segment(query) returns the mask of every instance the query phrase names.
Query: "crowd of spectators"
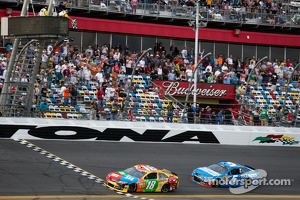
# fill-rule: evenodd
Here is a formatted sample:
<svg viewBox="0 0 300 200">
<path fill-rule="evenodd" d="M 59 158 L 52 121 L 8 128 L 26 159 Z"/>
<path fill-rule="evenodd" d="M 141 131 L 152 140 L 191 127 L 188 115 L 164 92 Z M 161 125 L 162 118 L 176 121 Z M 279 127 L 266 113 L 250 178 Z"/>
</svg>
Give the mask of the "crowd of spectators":
<svg viewBox="0 0 300 200">
<path fill-rule="evenodd" d="M 288 18 L 296 18 L 291 20 L 291 22 L 296 25 L 299 24 L 299 12 L 294 13 L 292 8 L 285 6 L 282 1 L 253 0 L 237 0 L 233 1 L 219 0 L 200 0 L 200 17 L 203 18 L 218 20 L 228 20 L 247 21 L 247 19 L 258 19 L 262 23 L 277 24 L 281 25 L 287 23 Z M 169 11 L 175 14 L 181 12 L 183 12 L 191 14 L 195 14 L 195 9 L 196 1 L 192 0 L 147 0 L 143 1 L 131 0 L 115 0 L 109 2 L 116 7 L 119 12 L 124 12 L 136 14 L 137 7 L 141 4 L 141 8 L 145 9 L 149 8 L 151 10 L 164 10 L 165 12 Z M 96 0 L 91 3 L 95 5 L 100 5 L 102 1 Z M 144 6 L 144 4 L 150 4 L 150 6 Z"/>
<path fill-rule="evenodd" d="M 83 53 L 78 49 L 67 42 L 65 42 L 54 50 L 55 44 L 50 42 L 43 51 L 41 68 L 39 75 L 44 75 L 42 80 L 37 81 L 44 84 L 42 87 L 35 86 L 35 100 L 39 94 L 42 94 L 42 99 L 46 99 L 48 93 L 53 87 L 60 88 L 60 93 L 63 98 L 62 105 L 67 106 L 77 106 L 78 100 L 78 89 L 85 87 L 89 87 L 93 83 L 96 88 L 95 95 L 90 104 L 90 119 L 104 119 L 113 120 L 124 117 L 132 120 L 132 109 L 122 115 L 125 104 L 125 100 L 128 94 L 130 86 L 130 81 L 126 75 L 131 75 L 134 69 L 135 75 L 141 75 L 148 76 L 153 80 L 186 81 L 190 81 L 193 73 L 195 56 L 193 48 L 184 47 L 180 50 L 172 45 L 166 49 L 162 43 L 155 44 L 153 52 L 148 52 L 138 63 L 134 63 L 143 52 L 137 52 L 133 50 L 127 45 L 123 46 L 119 44 L 111 48 L 106 44 L 95 47 L 89 46 Z M 248 76 L 250 81 L 248 86 L 270 84 L 272 85 L 272 90 L 276 90 L 276 85 L 280 85 L 280 90 L 285 91 L 285 85 L 288 80 L 298 81 L 300 71 L 293 73 L 293 68 L 299 61 L 282 60 L 274 59 L 259 63 L 251 75 L 250 73 L 260 58 L 248 57 L 241 59 L 230 55 L 226 57 L 222 55 L 214 56 L 210 55 L 200 63 L 198 73 L 198 82 L 226 84 L 232 84 L 236 85 L 237 98 L 245 93 L 252 95 L 249 87 L 245 87 Z M 211 124 L 232 123 L 233 118 L 231 110 L 225 109 L 213 109 L 208 106 L 204 108 L 194 108 L 190 106 L 193 112 L 187 110 L 187 118 L 189 123 L 213 123 Z M 3 53 L 0 57 L 0 69 L 1 82 L 4 82 L 8 59 Z M 168 107 L 167 121 L 172 121 L 172 109 Z M 250 123 L 256 124 L 257 120 L 253 120 L 255 112 L 250 111 L 251 118 Z M 149 91 L 155 91 L 155 86 L 149 82 Z M 205 52 L 204 48 L 199 54 L 197 60 L 200 60 Z M 24 77 L 21 81 L 26 81 L 26 77 Z M 138 88 L 133 87 L 133 92 Z M 227 114 L 221 114 L 228 110 Z M 227 115 L 229 115 L 230 121 L 228 121 Z M 106 107 L 108 101 L 110 106 Z M 261 124 L 266 125 L 263 121 Z"/>
</svg>

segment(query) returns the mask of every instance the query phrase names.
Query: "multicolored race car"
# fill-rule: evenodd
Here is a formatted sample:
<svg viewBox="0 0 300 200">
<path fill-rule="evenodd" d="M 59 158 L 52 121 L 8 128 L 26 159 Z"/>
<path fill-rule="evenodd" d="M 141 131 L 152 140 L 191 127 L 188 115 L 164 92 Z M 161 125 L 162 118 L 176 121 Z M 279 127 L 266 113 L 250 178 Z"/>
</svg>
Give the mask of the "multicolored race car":
<svg viewBox="0 0 300 200">
<path fill-rule="evenodd" d="M 161 170 L 149 165 L 143 164 L 139 164 L 124 170 L 109 173 L 106 177 L 106 182 L 105 180 L 104 185 L 114 190 L 121 192 L 162 192 L 168 192 L 174 190 L 178 188 L 179 184 L 178 176 L 174 173 L 168 170 L 164 169 Z"/>
<path fill-rule="evenodd" d="M 247 185 L 251 184 L 253 180 L 259 180 L 259 172 L 249 166 L 245 166 L 231 162 L 223 161 L 206 167 L 200 167 L 193 170 L 190 180 L 199 184 L 203 186 L 214 187 L 238 187 Z"/>
</svg>

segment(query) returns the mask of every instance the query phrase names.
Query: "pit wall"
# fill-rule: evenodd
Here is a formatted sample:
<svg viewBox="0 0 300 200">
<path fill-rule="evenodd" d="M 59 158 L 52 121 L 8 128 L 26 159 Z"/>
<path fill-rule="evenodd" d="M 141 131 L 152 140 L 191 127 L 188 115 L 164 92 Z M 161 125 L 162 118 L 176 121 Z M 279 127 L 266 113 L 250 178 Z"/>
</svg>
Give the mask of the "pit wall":
<svg viewBox="0 0 300 200">
<path fill-rule="evenodd" d="M 59 140 L 73 140 L 94 141 L 98 140 L 111 141 L 134 142 L 173 142 L 180 143 L 209 144 L 245 145 L 299 147 L 300 135 L 300 128 L 270 127 L 242 126 L 189 124 L 162 123 L 148 122 L 130 122 L 108 121 L 80 120 L 51 119 L 29 118 L 0 118 L 0 138 L 23 139 L 36 139 Z"/>
</svg>

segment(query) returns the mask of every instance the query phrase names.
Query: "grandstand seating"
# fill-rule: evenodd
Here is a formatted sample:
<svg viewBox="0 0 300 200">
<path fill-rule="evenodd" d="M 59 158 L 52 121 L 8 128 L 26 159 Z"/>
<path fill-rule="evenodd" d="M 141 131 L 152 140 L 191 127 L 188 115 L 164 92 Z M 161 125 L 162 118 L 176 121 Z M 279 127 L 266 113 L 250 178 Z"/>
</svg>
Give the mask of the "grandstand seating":
<svg viewBox="0 0 300 200">
<path fill-rule="evenodd" d="M 294 83 L 287 85 L 286 83 L 285 87 L 287 87 L 287 96 L 285 91 L 281 91 L 279 84 L 276 85 L 276 90 L 272 91 L 271 88 L 271 83 L 268 83 L 262 86 L 251 86 L 250 89 L 251 93 L 246 96 L 246 100 L 248 104 L 254 107 L 261 107 L 259 108 L 266 107 L 268 110 L 269 114 L 275 114 L 276 110 L 279 106 L 283 107 L 285 105 L 294 112 L 295 112 L 297 102 L 299 95 L 300 89 L 298 84 Z M 287 97 L 285 101 L 285 96 Z"/>
<path fill-rule="evenodd" d="M 160 99 L 157 93 L 149 90 L 150 76 L 133 76 L 132 83 L 134 87 L 135 85 L 135 90 L 129 93 L 130 99 L 129 106 L 132 110 L 134 116 L 134 120 L 138 121 L 159 122 L 166 122 L 167 113 L 166 109 L 168 105 L 171 100 L 165 99 Z M 96 83 L 92 82 L 89 86 L 79 86 L 77 89 L 78 100 L 78 104 L 76 107 L 70 106 L 62 106 L 63 98 L 60 92 L 60 88 L 55 88 L 54 84 L 49 91 L 48 89 L 47 99 L 49 106 L 48 112 L 46 114 L 47 118 L 75 119 L 89 119 L 89 103 L 91 102 L 92 98 L 96 98 L 97 90 Z M 110 101 L 107 101 L 103 104 L 109 109 L 114 103 Z M 118 97 L 115 101 L 119 103 L 124 102 L 126 98 Z M 123 75 L 119 75 L 119 78 L 126 78 L 131 79 L 131 76 Z M 178 118 L 174 118 L 173 121 L 178 122 Z"/>
</svg>

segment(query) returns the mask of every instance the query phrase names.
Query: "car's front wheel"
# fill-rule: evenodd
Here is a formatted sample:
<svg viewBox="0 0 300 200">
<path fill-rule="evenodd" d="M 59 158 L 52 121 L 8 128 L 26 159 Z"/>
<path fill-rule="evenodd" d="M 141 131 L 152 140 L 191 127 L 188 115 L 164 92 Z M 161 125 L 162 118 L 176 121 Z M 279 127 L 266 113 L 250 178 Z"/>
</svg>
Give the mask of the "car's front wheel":
<svg viewBox="0 0 300 200">
<path fill-rule="evenodd" d="M 131 192 L 129 193 L 134 192 L 135 192 L 137 188 L 136 184 L 132 183 L 133 184 L 130 184 L 128 188 L 128 192 Z"/>
<path fill-rule="evenodd" d="M 170 186 L 168 184 L 165 184 L 165 186 L 164 184 L 162 188 L 161 191 L 162 192 L 164 193 L 169 192 Z"/>
</svg>

